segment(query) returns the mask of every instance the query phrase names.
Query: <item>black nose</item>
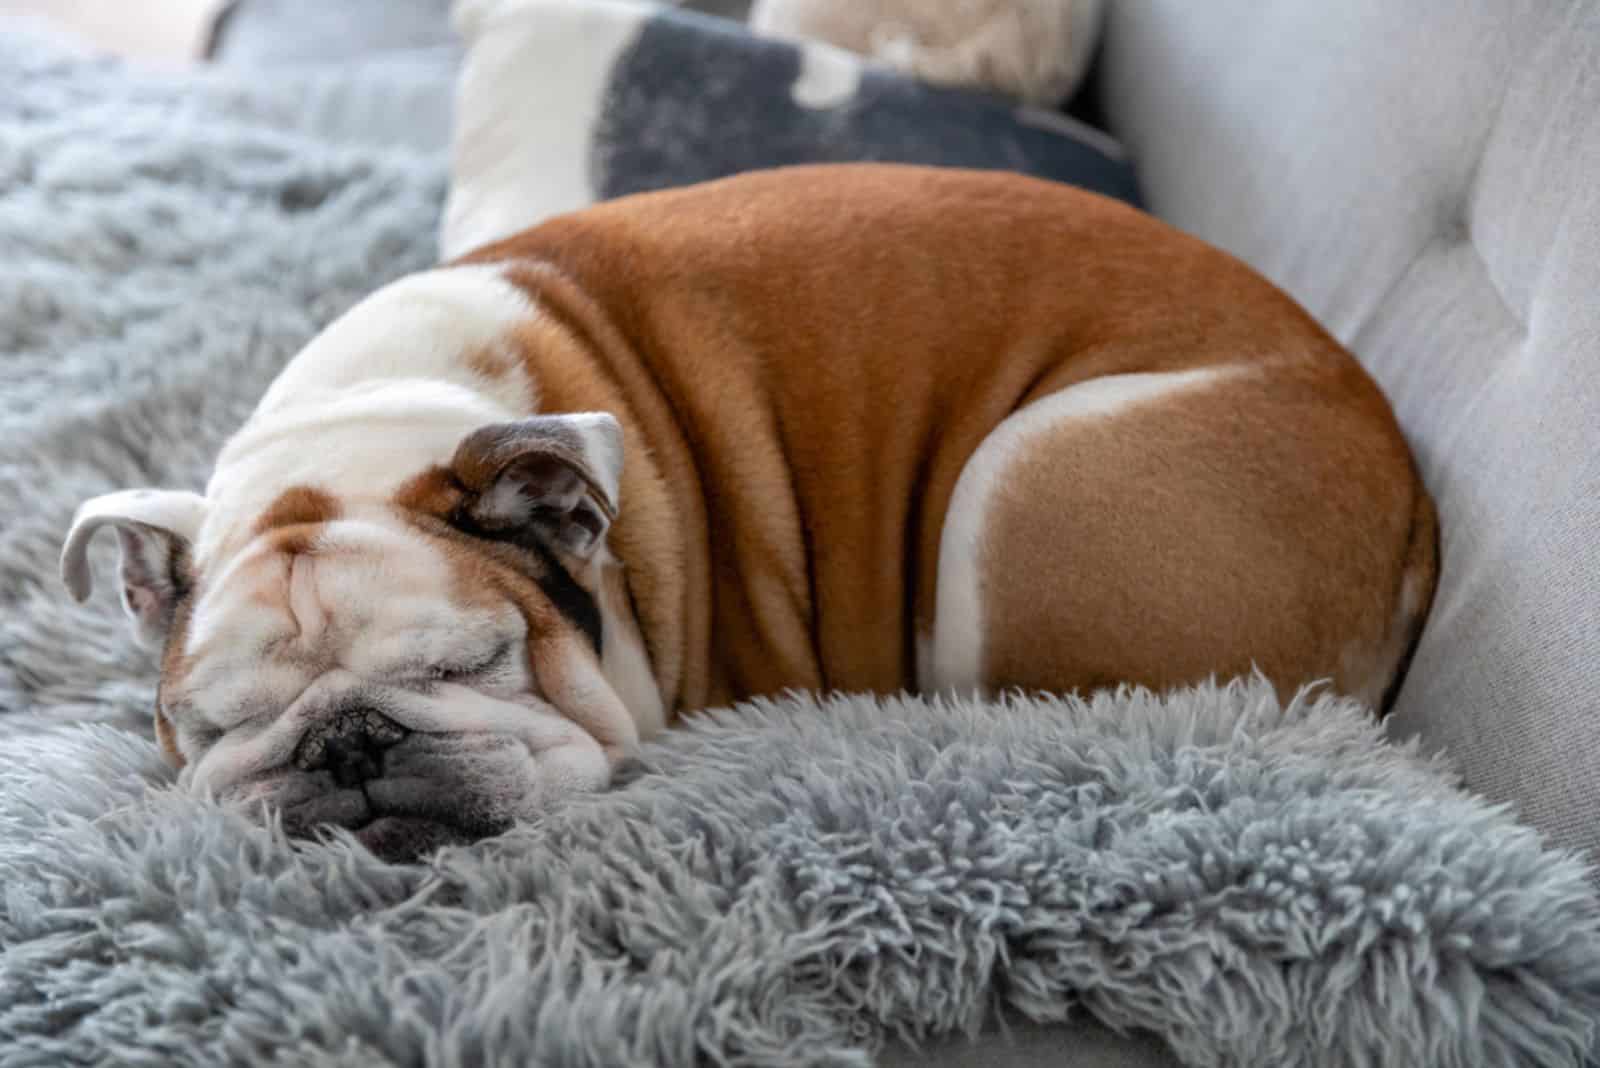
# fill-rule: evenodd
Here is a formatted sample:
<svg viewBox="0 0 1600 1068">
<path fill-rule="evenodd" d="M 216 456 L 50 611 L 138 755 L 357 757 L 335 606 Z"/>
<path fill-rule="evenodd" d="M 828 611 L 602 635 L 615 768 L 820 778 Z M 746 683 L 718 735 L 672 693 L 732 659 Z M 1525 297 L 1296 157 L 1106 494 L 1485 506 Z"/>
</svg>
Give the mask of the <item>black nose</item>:
<svg viewBox="0 0 1600 1068">
<path fill-rule="evenodd" d="M 336 784 L 343 788 L 355 787 L 381 775 L 384 751 L 404 739 L 410 731 L 373 709 L 359 706 L 341 710 L 324 722 L 309 730 L 299 744 L 292 758 L 295 765 L 305 771 L 329 770 Z"/>
</svg>

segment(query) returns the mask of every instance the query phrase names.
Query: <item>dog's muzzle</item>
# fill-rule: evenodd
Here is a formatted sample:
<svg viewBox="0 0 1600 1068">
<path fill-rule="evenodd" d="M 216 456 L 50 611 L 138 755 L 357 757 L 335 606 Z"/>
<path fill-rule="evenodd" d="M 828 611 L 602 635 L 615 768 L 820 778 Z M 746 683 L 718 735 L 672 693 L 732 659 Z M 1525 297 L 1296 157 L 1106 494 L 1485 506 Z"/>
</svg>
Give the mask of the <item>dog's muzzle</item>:
<svg viewBox="0 0 1600 1068">
<path fill-rule="evenodd" d="M 483 762 L 499 756 L 513 769 L 526 759 L 524 746 L 514 738 L 486 738 L 474 746 L 469 739 L 412 730 L 367 703 L 353 703 L 332 713 L 305 732 L 294 749 L 278 788 L 285 829 L 294 837 L 313 837 L 321 827 L 344 826 L 377 855 L 387 860 L 409 860 L 439 845 L 469 841 L 502 831 L 511 821 L 496 797 L 482 792 Z M 517 775 L 507 774 L 505 782 L 519 782 Z"/>
<path fill-rule="evenodd" d="M 306 733 L 293 754 L 292 761 L 302 771 L 311 772 L 327 770 L 336 785 L 342 788 L 354 788 L 382 776 L 384 752 L 405 739 L 411 732 L 373 708 L 356 706 L 345 709 Z"/>
</svg>

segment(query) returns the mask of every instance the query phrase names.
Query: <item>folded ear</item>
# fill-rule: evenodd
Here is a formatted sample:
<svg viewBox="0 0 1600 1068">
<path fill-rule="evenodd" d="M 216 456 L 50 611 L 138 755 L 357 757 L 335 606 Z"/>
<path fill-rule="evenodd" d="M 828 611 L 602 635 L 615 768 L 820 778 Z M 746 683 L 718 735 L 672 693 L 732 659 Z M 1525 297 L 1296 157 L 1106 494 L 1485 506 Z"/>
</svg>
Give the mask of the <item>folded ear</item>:
<svg viewBox="0 0 1600 1068">
<path fill-rule="evenodd" d="M 531 539 L 586 560 L 598 550 L 617 512 L 623 456 L 621 428 L 613 416 L 598 412 L 560 415 L 544 415 L 480 428 L 461 442 L 450 465 L 468 495 L 460 517 L 479 534 L 519 542 Z"/>
<path fill-rule="evenodd" d="M 73 597 L 80 602 L 88 598 L 93 585 L 87 558 L 87 547 L 97 530 L 109 525 L 116 530 L 121 549 L 122 600 L 141 642 L 157 645 L 169 630 L 177 604 L 192 583 L 188 550 L 206 514 L 206 499 L 192 492 L 142 489 L 123 491 L 92 498 L 80 505 L 65 541 L 60 562 L 62 579 Z"/>
</svg>

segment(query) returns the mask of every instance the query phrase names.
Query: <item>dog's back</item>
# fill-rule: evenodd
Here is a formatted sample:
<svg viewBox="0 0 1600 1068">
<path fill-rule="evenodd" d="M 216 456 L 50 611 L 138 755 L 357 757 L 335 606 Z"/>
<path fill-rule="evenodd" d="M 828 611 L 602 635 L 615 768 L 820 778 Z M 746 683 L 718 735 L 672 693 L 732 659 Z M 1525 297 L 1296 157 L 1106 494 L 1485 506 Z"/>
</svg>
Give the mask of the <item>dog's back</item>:
<svg viewBox="0 0 1600 1068">
<path fill-rule="evenodd" d="M 1351 357 L 1292 301 L 1239 262 L 1124 205 L 1063 186 L 1010 175 L 884 166 L 800 167 L 612 202 L 551 222 L 469 258 L 499 263 L 560 315 L 559 275 L 616 326 L 617 346 L 594 346 L 654 450 L 689 458 L 671 490 L 684 514 L 703 514 L 707 610 L 702 696 L 714 700 L 802 685 L 891 690 L 910 685 L 1075 688 L 1125 681 L 1165 684 L 1257 667 L 1287 685 L 1325 677 L 1375 701 L 1387 686 L 1433 589 L 1431 510 L 1384 397 Z"/>
</svg>

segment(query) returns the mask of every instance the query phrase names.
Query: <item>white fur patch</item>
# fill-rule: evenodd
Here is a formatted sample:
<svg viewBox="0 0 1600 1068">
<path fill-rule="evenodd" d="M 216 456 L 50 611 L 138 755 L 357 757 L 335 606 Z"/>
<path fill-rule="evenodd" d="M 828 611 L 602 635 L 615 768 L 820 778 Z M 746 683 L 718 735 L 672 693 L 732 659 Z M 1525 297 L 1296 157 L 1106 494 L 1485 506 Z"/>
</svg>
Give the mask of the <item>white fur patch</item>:
<svg viewBox="0 0 1600 1068">
<path fill-rule="evenodd" d="M 620 507 L 620 481 L 624 460 L 621 428 L 615 417 L 607 412 L 582 412 L 563 417 L 565 424 L 577 433 L 582 441 L 583 453 L 589 465 L 591 474 L 598 480 L 610 507 L 614 511 Z"/>
<path fill-rule="evenodd" d="M 1373 710 L 1378 710 L 1407 650 L 1426 594 L 1425 573 L 1413 569 L 1404 575 L 1398 600 L 1391 617 L 1387 635 L 1375 648 L 1368 643 L 1352 643 L 1341 651 L 1340 669 L 1346 680 L 1349 693 Z"/>
<path fill-rule="evenodd" d="M 423 272 L 390 284 L 353 307 L 309 343 L 281 373 L 246 424 L 223 448 L 206 494 L 212 509 L 194 550 L 197 564 L 205 570 L 225 546 L 237 547 L 237 528 L 252 523 L 284 489 L 300 485 L 317 487 L 343 502 L 386 498 L 411 477 L 449 460 L 463 438 L 485 425 L 526 416 L 535 403 L 534 386 L 518 365 L 492 378 L 473 370 L 468 358 L 503 345 L 509 330 L 540 315 L 526 293 L 505 279 L 495 266 L 464 266 Z"/>
<path fill-rule="evenodd" d="M 667 717 L 663 700 L 622 576 L 615 570 L 616 566 L 608 551 L 596 569 L 601 585 L 597 600 L 602 622 L 602 640 L 601 673 L 623 703 L 636 726 L 640 738 L 648 739 L 664 729 Z"/>
<path fill-rule="evenodd" d="M 923 688 L 964 694 L 982 690 L 987 684 L 984 674 L 986 623 L 981 565 L 991 497 L 1004 480 L 1006 468 L 1025 451 L 1030 439 L 1065 422 L 1110 418 L 1176 393 L 1213 384 L 1237 369 L 1224 367 L 1182 372 L 1121 374 L 1092 379 L 1045 397 L 1012 414 L 985 438 L 963 469 L 948 508 L 940 543 L 931 675 L 918 680 Z M 1060 477 L 1070 480 L 1072 472 L 1064 469 Z"/>
<path fill-rule="evenodd" d="M 469 654 L 496 641 L 496 619 L 471 617 L 453 599 L 454 575 L 438 550 L 381 507 L 324 525 L 314 556 L 286 557 L 259 543 L 236 557 L 206 583 L 192 611 L 185 651 L 192 658 L 207 650 L 190 682 L 198 687 L 220 686 L 231 673 L 248 675 L 269 659 L 260 653 L 269 643 L 285 643 L 304 660 L 336 659 L 361 672 L 380 677 L 404 661 L 434 663 Z M 276 707 L 285 707 L 291 694 L 279 694 Z"/>
<path fill-rule="evenodd" d="M 163 534 L 184 543 L 191 542 L 203 524 L 209 504 L 199 495 L 185 491 L 146 489 L 132 489 L 97 496 L 82 503 L 75 514 L 61 553 L 61 575 L 72 596 L 81 603 L 91 593 L 91 577 L 87 557 L 88 544 L 96 531 L 105 526 L 141 528 L 147 533 L 137 536 L 146 537 L 153 533 Z"/>
<path fill-rule="evenodd" d="M 465 356 L 502 347 L 509 329 L 540 314 L 526 292 L 504 277 L 500 265 L 482 264 L 441 268 L 410 275 L 384 286 L 348 310 L 316 336 L 282 371 L 256 408 L 257 416 L 281 410 L 321 406 L 330 395 L 391 383 L 423 380 L 451 383 L 480 392 L 522 415 L 531 403 L 528 380 L 517 367 L 490 381 L 466 364 Z"/>
</svg>

